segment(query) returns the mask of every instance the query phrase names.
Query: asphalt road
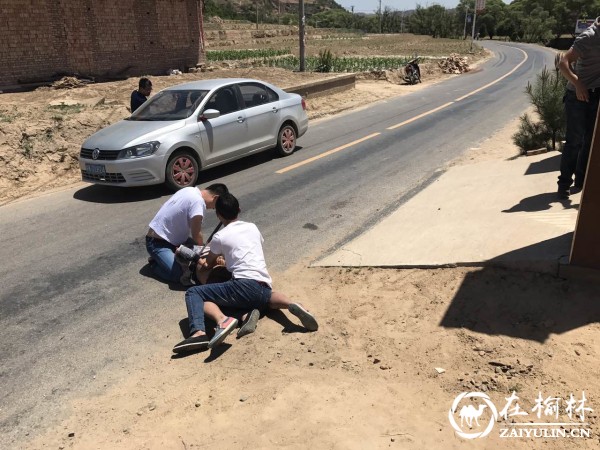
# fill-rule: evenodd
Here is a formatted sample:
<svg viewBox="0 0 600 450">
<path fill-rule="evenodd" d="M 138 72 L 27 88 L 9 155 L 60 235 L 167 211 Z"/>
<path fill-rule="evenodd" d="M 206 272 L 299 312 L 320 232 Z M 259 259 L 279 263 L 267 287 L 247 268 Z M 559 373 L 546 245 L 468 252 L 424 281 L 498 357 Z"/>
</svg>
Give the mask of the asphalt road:
<svg viewBox="0 0 600 450">
<path fill-rule="evenodd" d="M 148 276 L 143 236 L 152 217 L 169 194 L 161 187 L 126 190 L 87 185 L 0 207 L 0 274 L 0 448 L 11 448 L 16 441 L 30 437 L 68 412 L 68 400 L 100 392 L 134 370 L 140 370 L 147 354 L 164 353 L 167 361 L 171 350 L 164 347 L 165 335 L 175 344 L 181 337 L 178 322 L 186 316 L 182 290 L 159 282 Z M 203 173 L 202 185 L 215 181 L 225 182 L 240 200 L 243 219 L 257 223 L 266 240 L 265 250 L 272 272 L 276 273 L 298 263 L 307 264 L 361 232 L 417 193 L 440 174 L 440 168 L 469 148 L 474 147 L 519 114 L 529 105 L 523 89 L 545 65 L 553 66 L 553 53 L 547 49 L 524 45 L 484 43 L 497 54 L 479 70 L 402 97 L 310 124 L 309 133 L 298 141 L 302 148 L 289 158 L 277 158 L 267 152 Z M 206 231 L 217 223 L 211 212 L 206 223 Z M 327 155 L 296 167 L 292 166 L 329 151 Z"/>
</svg>

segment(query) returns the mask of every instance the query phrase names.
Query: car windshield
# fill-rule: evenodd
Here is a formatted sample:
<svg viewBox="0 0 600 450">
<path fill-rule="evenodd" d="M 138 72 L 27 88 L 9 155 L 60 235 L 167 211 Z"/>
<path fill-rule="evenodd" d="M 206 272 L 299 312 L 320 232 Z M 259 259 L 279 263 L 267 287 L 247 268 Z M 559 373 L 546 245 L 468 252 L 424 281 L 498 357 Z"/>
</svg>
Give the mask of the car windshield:
<svg viewBox="0 0 600 450">
<path fill-rule="evenodd" d="M 184 119 L 190 117 L 197 108 L 209 91 L 203 90 L 166 90 L 160 92 L 148 100 L 138 109 L 132 114 L 129 120 L 138 121 L 171 121 Z"/>
</svg>

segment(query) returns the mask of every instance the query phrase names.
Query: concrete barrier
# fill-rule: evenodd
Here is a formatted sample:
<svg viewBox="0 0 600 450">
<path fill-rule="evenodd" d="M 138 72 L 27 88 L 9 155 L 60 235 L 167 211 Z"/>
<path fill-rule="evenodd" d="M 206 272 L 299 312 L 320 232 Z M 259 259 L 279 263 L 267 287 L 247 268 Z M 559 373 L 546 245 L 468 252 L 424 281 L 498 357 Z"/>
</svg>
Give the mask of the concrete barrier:
<svg viewBox="0 0 600 450">
<path fill-rule="evenodd" d="M 314 98 L 322 95 L 326 95 L 355 88 L 356 80 L 356 74 L 345 74 L 324 80 L 312 82 L 286 88 L 284 90 L 290 93 L 296 93 L 305 98 Z"/>
</svg>

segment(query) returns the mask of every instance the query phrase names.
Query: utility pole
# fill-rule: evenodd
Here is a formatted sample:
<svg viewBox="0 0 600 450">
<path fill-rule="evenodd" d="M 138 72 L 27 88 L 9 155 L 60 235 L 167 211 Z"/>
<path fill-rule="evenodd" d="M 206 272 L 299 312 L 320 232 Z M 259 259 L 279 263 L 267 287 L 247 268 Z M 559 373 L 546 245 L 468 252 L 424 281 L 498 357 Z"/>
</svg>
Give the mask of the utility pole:
<svg viewBox="0 0 600 450">
<path fill-rule="evenodd" d="M 379 0 L 379 33 L 382 34 L 382 13 L 381 4 L 381 0 Z"/>
<path fill-rule="evenodd" d="M 403 23 L 404 13 L 404 9 L 401 13 L 401 29 L 400 33 L 403 33 Z"/>
<path fill-rule="evenodd" d="M 305 71 L 305 27 L 304 4 L 304 0 L 299 0 L 299 61 L 300 65 L 299 69 L 300 73 Z"/>
<path fill-rule="evenodd" d="M 470 52 L 472 52 L 473 44 L 475 37 L 475 29 L 477 12 L 475 7 L 473 18 L 472 31 L 472 38 L 470 48 Z"/>
<path fill-rule="evenodd" d="M 282 24 L 281 23 L 281 0 L 278 0 L 278 25 Z"/>
<path fill-rule="evenodd" d="M 256 28 L 258 31 L 259 27 L 258 23 L 259 21 L 258 4 L 258 0 L 256 2 Z"/>
</svg>

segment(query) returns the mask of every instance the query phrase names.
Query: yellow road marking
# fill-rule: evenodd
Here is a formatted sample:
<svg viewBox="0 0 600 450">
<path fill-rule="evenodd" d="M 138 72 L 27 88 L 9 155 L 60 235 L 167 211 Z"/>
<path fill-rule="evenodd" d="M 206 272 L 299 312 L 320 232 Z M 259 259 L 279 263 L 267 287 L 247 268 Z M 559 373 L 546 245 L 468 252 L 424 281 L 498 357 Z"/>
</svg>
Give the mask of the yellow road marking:
<svg viewBox="0 0 600 450">
<path fill-rule="evenodd" d="M 405 121 L 385 129 L 392 130 L 403 126 L 433 113 L 441 110 L 449 106 L 481 91 L 493 85 L 514 73 L 515 71 L 527 61 L 528 57 L 527 53 L 521 49 L 517 49 L 524 54 L 525 58 L 509 72 L 495 80 L 473 91 L 458 98 L 454 101 L 449 102 L 433 109 L 425 112 Z M 381 134 L 382 133 L 377 132 L 360 139 L 354 141 L 297 163 L 276 171 L 277 174 L 282 174 L 322 158 L 345 149 Z"/>
<path fill-rule="evenodd" d="M 527 53 L 521 49 L 517 49 L 525 55 L 525 58 L 516 66 L 510 71 L 501 77 L 463 96 L 456 99 L 456 102 L 460 101 L 493 85 L 514 73 L 517 69 L 527 61 L 528 57 Z"/>
<path fill-rule="evenodd" d="M 369 135 L 362 138 L 341 146 L 325 152 L 297 163 L 276 171 L 276 173 L 281 174 L 297 168 L 309 163 L 345 149 L 352 146 L 382 134 L 378 132 Z"/>
<path fill-rule="evenodd" d="M 438 111 L 449 106 L 453 104 L 455 102 L 449 102 L 445 104 L 433 109 L 418 115 L 412 118 L 400 123 L 393 126 L 387 128 L 387 130 L 392 130 L 400 127 L 417 120 L 428 115 Z"/>
</svg>

